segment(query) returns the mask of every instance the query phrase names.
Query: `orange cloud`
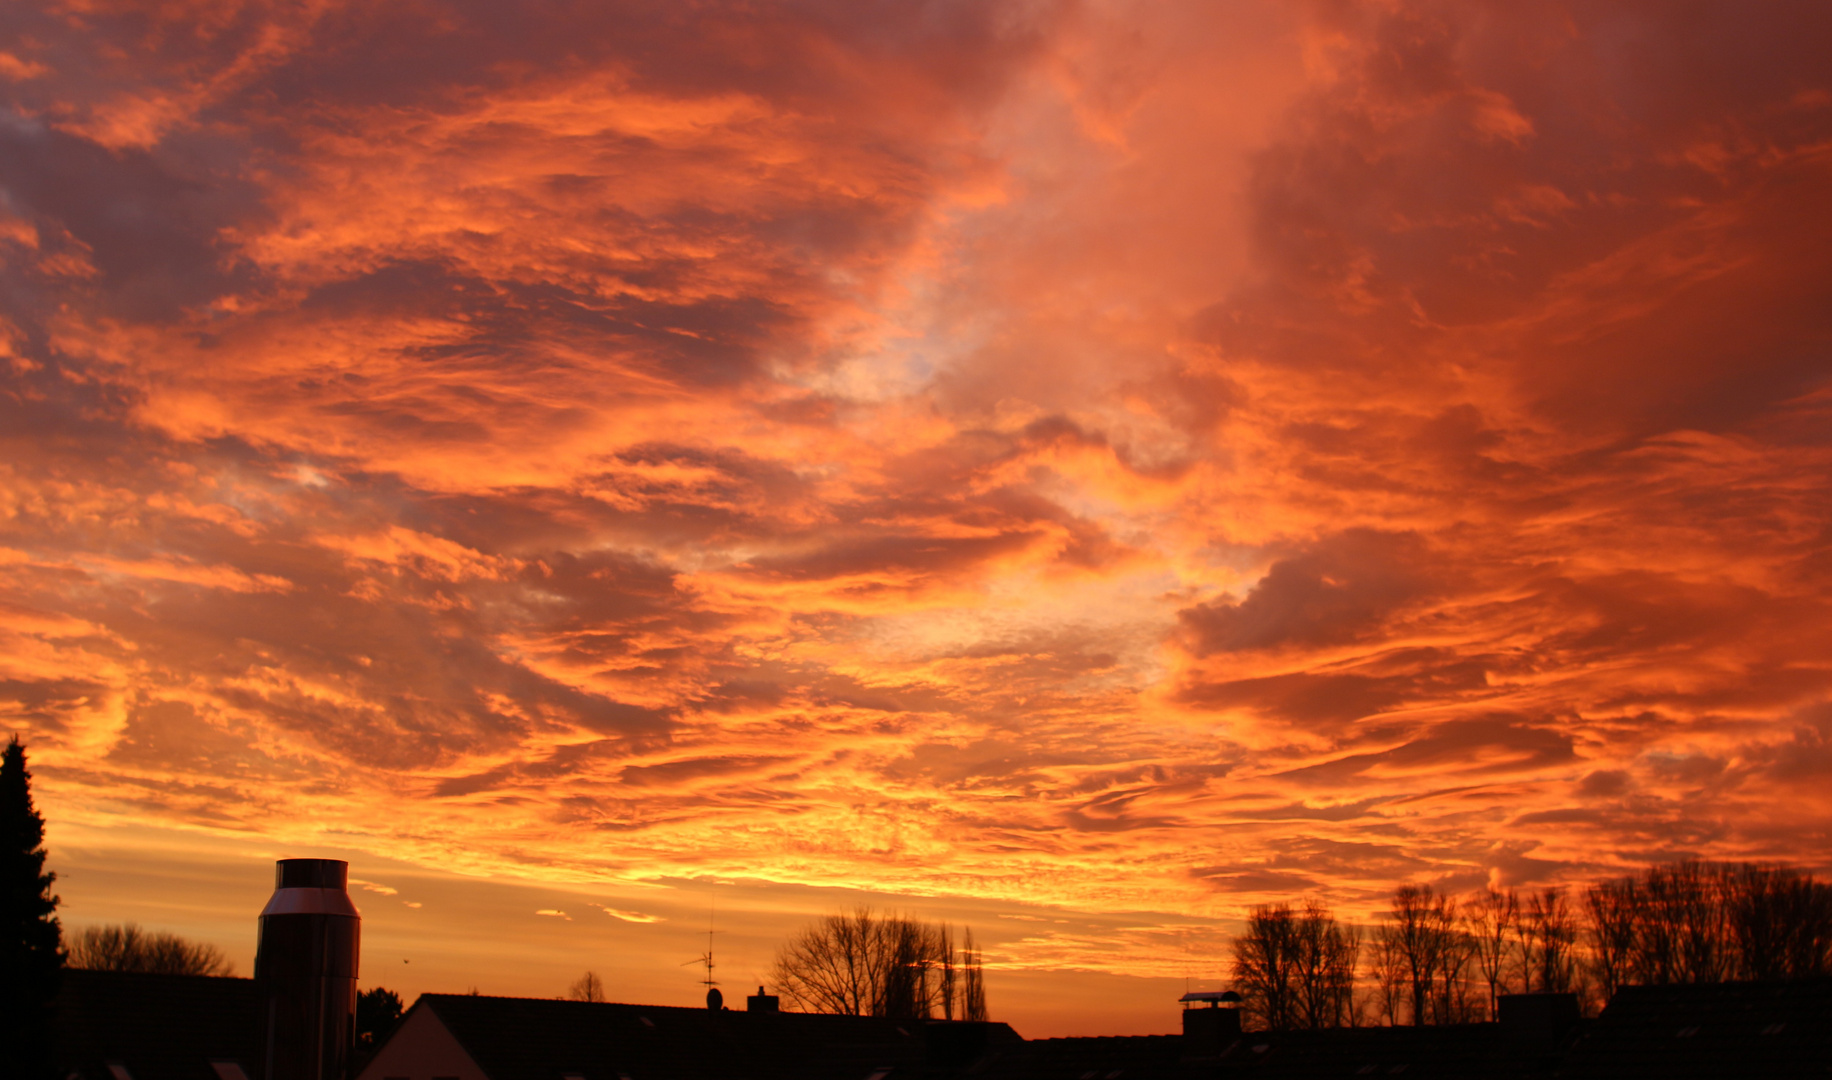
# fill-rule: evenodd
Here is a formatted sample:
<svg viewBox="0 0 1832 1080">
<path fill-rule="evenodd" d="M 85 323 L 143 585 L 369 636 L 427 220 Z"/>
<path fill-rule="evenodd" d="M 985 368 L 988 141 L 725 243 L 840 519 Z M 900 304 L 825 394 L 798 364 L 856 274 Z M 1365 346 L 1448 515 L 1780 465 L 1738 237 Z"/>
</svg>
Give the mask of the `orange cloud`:
<svg viewBox="0 0 1832 1080">
<path fill-rule="evenodd" d="M 1622 6 L 1419 3 L 1323 5 L 938 5 L 581 6 L 539 15 L 476 3 L 425 11 L 346 5 L 9 10 L 0 121 L 0 711 L 30 739 L 49 814 L 98 829 L 124 812 L 168 830 L 355 848 L 405 862 L 587 885 L 719 880 L 1055 906 L 1092 921 L 1002 942 L 995 964 L 1171 975 L 1188 944 L 1253 902 L 1313 891 L 1365 911 L 1396 881 L 1551 883 L 1686 854 L 1813 861 L 1824 848 L 1832 585 L 1827 311 L 1828 20 Z M 664 917 L 597 904 L 619 922 Z"/>
</svg>

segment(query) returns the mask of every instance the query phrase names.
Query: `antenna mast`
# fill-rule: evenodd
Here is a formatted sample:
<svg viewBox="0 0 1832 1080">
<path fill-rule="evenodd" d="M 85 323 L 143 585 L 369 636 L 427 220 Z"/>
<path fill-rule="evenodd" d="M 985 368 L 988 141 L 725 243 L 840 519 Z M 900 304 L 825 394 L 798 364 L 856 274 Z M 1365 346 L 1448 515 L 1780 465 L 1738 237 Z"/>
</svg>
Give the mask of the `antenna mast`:
<svg viewBox="0 0 1832 1080">
<path fill-rule="evenodd" d="M 681 966 L 703 965 L 705 970 L 704 977 L 701 981 L 707 988 L 707 1002 L 710 1009 L 719 1010 L 722 1006 L 722 994 L 715 988 L 718 984 L 713 975 L 715 967 L 713 951 L 714 919 L 714 907 L 709 903 L 709 915 L 707 949 L 698 958 L 686 962 Z"/>
</svg>

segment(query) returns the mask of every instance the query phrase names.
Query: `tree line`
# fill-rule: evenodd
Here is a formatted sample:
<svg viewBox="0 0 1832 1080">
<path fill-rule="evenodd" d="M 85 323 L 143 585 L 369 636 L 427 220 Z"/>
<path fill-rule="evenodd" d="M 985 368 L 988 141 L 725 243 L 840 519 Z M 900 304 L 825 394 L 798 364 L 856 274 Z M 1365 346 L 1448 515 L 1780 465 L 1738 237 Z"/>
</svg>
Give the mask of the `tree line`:
<svg viewBox="0 0 1832 1080">
<path fill-rule="evenodd" d="M 173 933 L 143 930 L 134 922 L 122 924 L 86 927 L 73 935 L 67 942 L 66 967 L 92 970 L 187 975 L 228 976 L 233 974 L 233 966 L 220 949 L 212 944 L 191 941 Z"/>
<path fill-rule="evenodd" d="M 951 927 L 944 923 L 929 924 L 898 915 L 878 915 L 866 906 L 849 912 L 829 915 L 808 926 L 780 947 L 771 970 L 776 990 L 803 1011 L 910 1019 L 987 1020 L 982 956 L 968 928 L 957 945 Z"/>
<path fill-rule="evenodd" d="M 1493 1019 L 1502 993 L 1573 992 L 1590 1008 L 1608 1000 L 1620 986 L 1804 978 L 1832 973 L 1832 886 L 1784 865 L 1687 860 L 1600 882 L 1576 891 L 1557 886 L 1524 892 L 1484 888 L 1462 898 L 1416 883 L 1397 888 L 1385 913 L 1371 929 L 1349 925 L 1316 900 L 1256 906 L 1231 946 L 1233 977 L 1250 1024 L 1265 1029 L 1319 1028 L 1360 1024 L 1448 1024 Z"/>
</svg>

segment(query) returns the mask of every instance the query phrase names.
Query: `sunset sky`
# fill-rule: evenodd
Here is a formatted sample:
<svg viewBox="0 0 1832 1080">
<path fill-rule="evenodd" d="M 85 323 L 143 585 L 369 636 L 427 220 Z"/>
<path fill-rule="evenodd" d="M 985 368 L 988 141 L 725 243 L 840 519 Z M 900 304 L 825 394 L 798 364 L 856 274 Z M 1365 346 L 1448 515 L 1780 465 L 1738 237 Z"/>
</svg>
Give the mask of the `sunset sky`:
<svg viewBox="0 0 1832 1080">
<path fill-rule="evenodd" d="M 1832 7 L 1818 2 L 916 2 L 29 0 L 0 8 L 0 710 L 28 745 L 67 927 L 127 919 L 220 943 L 246 975 L 274 857 L 347 857 L 365 919 L 364 984 L 553 996 L 591 966 L 616 999 L 690 1005 L 709 918 L 728 996 L 764 979 L 775 942 L 809 918 L 858 902 L 971 925 L 986 945 L 991 1011 L 1029 1036 L 1171 1030 L 1185 978 L 1220 985 L 1229 931 L 1251 904 L 1313 895 L 1362 920 L 1407 880 L 1453 889 L 1577 883 L 1677 857 L 1780 859 L 1825 872 L 1832 818 Z"/>
</svg>

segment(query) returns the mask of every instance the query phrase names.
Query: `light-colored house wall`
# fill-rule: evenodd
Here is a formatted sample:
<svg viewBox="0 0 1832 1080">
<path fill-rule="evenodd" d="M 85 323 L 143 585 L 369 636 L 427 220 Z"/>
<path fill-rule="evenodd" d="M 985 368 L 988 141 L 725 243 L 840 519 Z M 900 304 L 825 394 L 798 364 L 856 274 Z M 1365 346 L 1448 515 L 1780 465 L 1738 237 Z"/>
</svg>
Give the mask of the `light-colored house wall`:
<svg viewBox="0 0 1832 1080">
<path fill-rule="evenodd" d="M 490 1080 L 430 1008 L 416 1006 L 369 1064 L 358 1076 L 358 1080 L 431 1080 L 447 1078 L 458 1080 Z"/>
</svg>

